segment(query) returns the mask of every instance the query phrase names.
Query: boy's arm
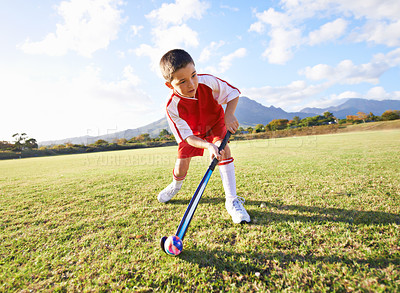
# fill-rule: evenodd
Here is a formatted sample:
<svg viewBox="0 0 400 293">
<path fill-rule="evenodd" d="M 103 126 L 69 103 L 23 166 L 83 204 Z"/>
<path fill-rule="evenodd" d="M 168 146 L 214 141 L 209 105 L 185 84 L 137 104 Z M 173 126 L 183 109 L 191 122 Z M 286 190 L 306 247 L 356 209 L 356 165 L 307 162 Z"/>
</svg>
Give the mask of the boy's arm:
<svg viewBox="0 0 400 293">
<path fill-rule="evenodd" d="M 219 154 L 218 149 L 218 147 L 214 144 L 208 142 L 194 135 L 192 135 L 186 138 L 186 142 L 190 145 L 197 148 L 208 149 L 212 160 L 215 156 L 219 161 L 220 159 L 221 161 L 224 150 L 222 150 Z"/>
<path fill-rule="evenodd" d="M 187 143 L 192 146 L 198 148 L 208 149 L 210 153 L 212 159 L 215 157 L 221 161 L 224 150 L 222 150 L 220 154 L 218 151 L 218 147 L 214 144 L 208 142 L 194 135 L 189 136 L 185 139 Z M 238 121 L 234 114 L 238 103 L 239 97 L 237 97 L 228 102 L 225 111 L 225 123 L 227 130 L 231 132 L 231 133 L 235 133 L 238 129 L 239 125 Z"/>
<path fill-rule="evenodd" d="M 237 130 L 239 126 L 239 123 L 237 119 L 234 114 L 238 103 L 239 97 L 237 97 L 228 102 L 225 111 L 225 123 L 227 130 L 231 132 L 231 133 L 235 133 Z"/>
</svg>

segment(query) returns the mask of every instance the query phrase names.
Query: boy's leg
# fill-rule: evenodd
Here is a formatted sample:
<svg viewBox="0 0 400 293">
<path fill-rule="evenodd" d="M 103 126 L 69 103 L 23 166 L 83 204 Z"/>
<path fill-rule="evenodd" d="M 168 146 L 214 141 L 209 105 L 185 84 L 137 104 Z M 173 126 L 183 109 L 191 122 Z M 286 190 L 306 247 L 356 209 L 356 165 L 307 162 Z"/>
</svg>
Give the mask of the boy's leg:
<svg viewBox="0 0 400 293">
<path fill-rule="evenodd" d="M 250 222 L 250 217 L 243 205 L 244 199 L 237 196 L 236 191 L 236 187 L 235 170 L 233 160 L 229 146 L 227 145 L 222 159 L 219 163 L 219 169 L 225 192 L 226 198 L 225 206 L 228 212 L 231 216 L 234 223 Z"/>
<path fill-rule="evenodd" d="M 175 167 L 173 170 L 173 181 L 163 190 L 159 193 L 158 198 L 159 202 L 165 203 L 172 199 L 172 197 L 178 193 L 181 188 L 186 175 L 189 168 L 191 158 L 187 158 L 181 159 L 178 158 L 176 162 Z"/>
</svg>

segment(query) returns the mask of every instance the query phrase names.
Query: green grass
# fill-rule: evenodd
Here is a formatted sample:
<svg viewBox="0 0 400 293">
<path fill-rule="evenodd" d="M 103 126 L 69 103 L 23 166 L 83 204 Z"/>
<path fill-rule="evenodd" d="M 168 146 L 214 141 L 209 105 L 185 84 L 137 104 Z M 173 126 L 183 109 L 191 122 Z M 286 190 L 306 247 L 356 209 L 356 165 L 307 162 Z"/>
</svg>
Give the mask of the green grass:
<svg viewBox="0 0 400 293">
<path fill-rule="evenodd" d="M 159 204 L 156 198 L 157 193 L 170 182 L 176 154 L 176 147 L 159 148 L 4 161 L 0 162 L 0 291 L 58 291 L 118 291 L 126 289 L 142 292 L 195 291 L 250 291 L 379 292 L 400 291 L 400 130 L 390 130 L 267 140 L 232 142 L 231 146 L 235 159 L 238 194 L 246 199 L 246 206 L 252 218 L 252 225 L 234 225 L 224 207 L 224 195 L 218 170 L 213 174 L 186 235 L 183 253 L 178 257 L 170 257 L 161 252 L 159 241 L 161 236 L 174 234 L 189 201 L 208 166 L 207 156 L 193 160 L 184 186 L 179 194 L 168 204 Z"/>
</svg>

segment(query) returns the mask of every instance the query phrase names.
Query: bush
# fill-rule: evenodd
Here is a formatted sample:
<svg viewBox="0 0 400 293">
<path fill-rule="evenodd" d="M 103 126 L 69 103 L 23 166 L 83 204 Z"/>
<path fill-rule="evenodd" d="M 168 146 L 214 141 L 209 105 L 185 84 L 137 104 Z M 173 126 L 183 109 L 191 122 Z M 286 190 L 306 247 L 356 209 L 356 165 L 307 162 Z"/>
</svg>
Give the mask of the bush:
<svg viewBox="0 0 400 293">
<path fill-rule="evenodd" d="M 100 139 L 98 140 L 93 144 L 98 145 L 106 145 L 109 143 L 107 141 Z"/>
<path fill-rule="evenodd" d="M 396 110 L 386 110 L 382 115 L 382 120 L 387 121 L 391 120 L 395 120 L 400 119 L 400 111 Z"/>
</svg>

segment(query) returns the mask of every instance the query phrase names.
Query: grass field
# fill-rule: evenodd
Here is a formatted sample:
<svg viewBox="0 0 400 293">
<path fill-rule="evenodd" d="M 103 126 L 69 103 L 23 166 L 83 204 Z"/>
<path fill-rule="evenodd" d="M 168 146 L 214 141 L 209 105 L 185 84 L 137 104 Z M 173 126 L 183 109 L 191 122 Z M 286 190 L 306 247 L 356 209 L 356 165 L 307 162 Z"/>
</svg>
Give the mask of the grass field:
<svg viewBox="0 0 400 293">
<path fill-rule="evenodd" d="M 400 291 L 400 130 L 387 130 L 268 140 L 232 142 L 231 146 L 235 159 L 238 194 L 246 199 L 246 206 L 252 219 L 252 225 L 234 225 L 224 207 L 224 195 L 218 170 L 213 174 L 186 235 L 183 253 L 178 257 L 169 257 L 162 252 L 159 246 L 161 236 L 174 234 L 189 201 L 208 166 L 208 157 L 194 159 L 181 192 L 169 204 L 159 204 L 156 198 L 157 193 L 169 183 L 176 154 L 176 147 L 0 161 L 0 291 L 34 292 L 39 291 L 117 291 L 127 289 L 140 292 L 219 291 L 269 291 L 391 292 Z"/>
</svg>

